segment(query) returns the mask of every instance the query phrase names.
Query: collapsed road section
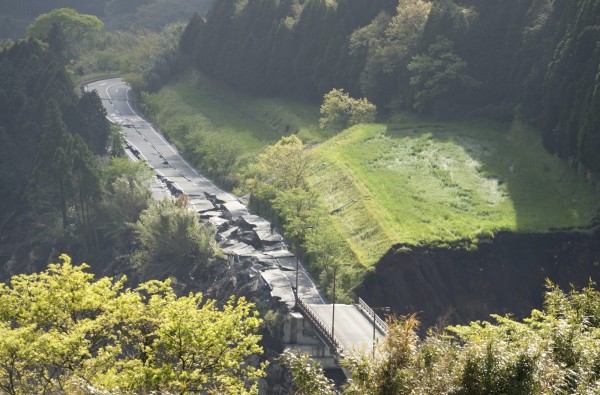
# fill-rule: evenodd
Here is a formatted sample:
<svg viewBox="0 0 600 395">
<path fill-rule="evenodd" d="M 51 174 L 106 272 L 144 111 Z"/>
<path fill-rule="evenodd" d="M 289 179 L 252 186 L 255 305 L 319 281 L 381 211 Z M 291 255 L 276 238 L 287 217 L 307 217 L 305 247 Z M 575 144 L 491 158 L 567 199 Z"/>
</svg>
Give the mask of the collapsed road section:
<svg viewBox="0 0 600 395">
<path fill-rule="evenodd" d="M 184 193 L 188 196 L 191 208 L 197 212 L 200 219 L 211 222 L 217 228 L 217 240 L 225 253 L 230 256 L 230 262 L 238 262 L 250 263 L 252 269 L 269 287 L 272 298 L 281 302 L 290 310 L 295 307 L 295 296 L 293 290 L 298 283 L 298 296 L 306 302 L 313 304 L 321 304 L 325 302 L 311 278 L 302 265 L 290 251 L 283 238 L 266 219 L 249 213 L 244 204 L 232 194 L 222 190 L 188 164 L 174 147 L 149 123 L 136 113 L 130 101 L 130 88 L 121 78 L 114 78 L 89 83 L 83 87 L 89 91 L 96 90 L 102 100 L 110 121 L 121 125 L 121 129 L 126 141 L 127 152 L 132 159 L 143 161 L 156 172 L 156 177 L 151 187 L 154 199 L 161 199 L 167 196 L 177 196 Z"/>
</svg>

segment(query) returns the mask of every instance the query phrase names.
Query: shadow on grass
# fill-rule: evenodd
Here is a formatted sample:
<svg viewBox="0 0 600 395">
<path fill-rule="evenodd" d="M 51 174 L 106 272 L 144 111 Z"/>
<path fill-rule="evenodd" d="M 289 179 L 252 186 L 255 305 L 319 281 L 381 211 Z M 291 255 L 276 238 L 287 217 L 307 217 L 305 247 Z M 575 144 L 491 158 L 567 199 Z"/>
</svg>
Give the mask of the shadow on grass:
<svg viewBox="0 0 600 395">
<path fill-rule="evenodd" d="M 389 125 L 385 134 L 410 146 L 412 159 L 400 158 L 400 161 L 413 161 L 427 168 L 429 178 L 445 191 L 449 191 L 450 200 L 446 202 L 448 208 L 440 215 L 449 216 L 471 215 L 493 225 L 493 217 L 498 219 L 497 226 L 489 231 L 509 230 L 520 232 L 542 232 L 550 230 L 587 230 L 600 205 L 600 195 L 562 160 L 550 155 L 542 146 L 539 138 L 522 124 L 502 125 L 474 121 L 457 124 L 429 124 L 413 123 Z M 446 154 L 445 149 L 456 154 L 454 158 Z M 489 230 L 481 229 L 484 236 Z"/>
</svg>

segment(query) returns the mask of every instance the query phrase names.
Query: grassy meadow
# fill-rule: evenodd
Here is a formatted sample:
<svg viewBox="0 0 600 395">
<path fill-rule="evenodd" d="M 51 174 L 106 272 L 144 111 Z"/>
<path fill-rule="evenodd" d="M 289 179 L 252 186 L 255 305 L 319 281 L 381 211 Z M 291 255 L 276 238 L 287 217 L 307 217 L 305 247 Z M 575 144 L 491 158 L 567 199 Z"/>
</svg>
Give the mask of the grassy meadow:
<svg viewBox="0 0 600 395">
<path fill-rule="evenodd" d="M 395 243 L 411 245 L 433 243 L 440 244 L 465 240 L 467 246 L 503 230 L 522 232 L 544 232 L 554 228 L 567 228 L 587 225 L 600 205 L 600 195 L 578 177 L 566 162 L 551 155 L 545 150 L 535 132 L 518 123 L 504 127 L 483 122 L 457 123 L 428 123 L 407 119 L 397 119 L 389 124 L 358 125 L 345 131 L 314 149 L 313 154 L 319 170 L 311 178 L 313 186 L 319 191 L 327 208 L 332 211 L 349 202 L 353 202 L 331 217 L 337 230 L 343 234 L 360 261 L 368 265 L 374 263 Z"/>
<path fill-rule="evenodd" d="M 442 244 L 464 241 L 467 248 L 501 230 L 520 232 L 543 232 L 556 228 L 567 228 L 587 225 L 600 206 L 600 194 L 582 180 L 565 162 L 551 155 L 544 149 L 536 132 L 517 122 L 510 126 L 481 121 L 441 123 L 399 115 L 386 124 L 357 125 L 332 137 L 318 128 L 318 107 L 288 100 L 248 97 L 200 74 L 192 74 L 182 81 L 168 85 L 155 94 L 145 95 L 144 102 L 154 121 L 176 144 L 192 144 L 194 133 L 212 133 L 239 143 L 242 156 L 249 160 L 258 155 L 265 146 L 290 133 L 296 133 L 311 149 L 313 168 L 309 181 L 319 193 L 321 202 L 329 212 L 339 209 L 326 220 L 344 237 L 359 261 L 367 266 L 372 265 L 395 244 L 417 245 L 431 243 Z"/>
<path fill-rule="evenodd" d="M 297 133 L 305 141 L 323 141 L 323 136 L 318 127 L 318 108 L 306 104 L 285 99 L 261 98 L 249 97 L 231 89 L 225 85 L 206 77 L 199 73 L 195 72 L 188 75 L 181 81 L 167 85 L 157 93 L 144 95 L 145 110 L 151 115 L 153 120 L 170 139 L 181 146 L 191 139 L 194 133 L 210 133 L 218 135 L 225 139 L 236 141 L 243 149 L 243 154 L 249 156 L 257 155 L 266 145 L 273 143 L 286 134 Z"/>
</svg>

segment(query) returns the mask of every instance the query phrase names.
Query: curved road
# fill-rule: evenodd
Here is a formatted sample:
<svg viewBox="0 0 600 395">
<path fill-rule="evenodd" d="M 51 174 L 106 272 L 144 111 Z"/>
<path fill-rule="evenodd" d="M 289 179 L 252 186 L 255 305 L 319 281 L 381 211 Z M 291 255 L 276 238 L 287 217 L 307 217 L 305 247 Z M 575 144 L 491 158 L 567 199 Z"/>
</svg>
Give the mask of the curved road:
<svg viewBox="0 0 600 395">
<path fill-rule="evenodd" d="M 293 291 L 296 281 L 296 259 L 283 243 L 283 238 L 273 230 L 265 219 L 250 214 L 247 209 L 235 196 L 218 188 L 215 184 L 195 170 L 159 132 L 133 109 L 130 102 L 130 88 L 120 77 L 88 83 L 83 89 L 97 91 L 102 99 L 109 120 L 120 125 L 127 142 L 127 150 L 132 159 L 143 160 L 156 172 L 157 178 L 152 188 L 153 196 L 157 199 L 183 192 L 189 196 L 191 205 L 200 216 L 206 218 L 216 226 L 223 250 L 241 260 L 249 258 L 256 262 L 253 267 L 270 287 L 272 297 L 281 300 L 291 311 L 295 306 L 295 297 Z M 370 350 L 373 344 L 373 321 L 363 313 L 354 305 L 345 305 L 337 304 L 336 308 L 335 323 L 336 331 L 335 336 L 347 350 L 359 349 Z M 298 292 L 301 299 L 306 302 L 330 331 L 333 305 L 326 303 L 313 281 L 300 262 L 298 269 Z M 264 247 L 258 250 L 236 238 L 238 227 L 252 229 Z M 378 342 L 386 335 L 377 327 L 376 336 Z"/>
<path fill-rule="evenodd" d="M 190 185 L 186 185 L 186 181 L 192 181 L 206 194 L 214 196 L 219 200 L 228 203 L 233 203 L 232 208 L 237 204 L 236 214 L 241 215 L 249 214 L 247 210 L 236 197 L 218 188 L 209 180 L 198 172 L 184 160 L 181 156 L 152 125 L 139 116 L 132 107 L 129 99 L 130 87 L 120 78 L 92 82 L 85 87 L 90 90 L 96 90 L 102 99 L 110 121 L 122 125 L 123 134 L 131 148 L 162 178 L 166 178 L 173 181 L 175 187 L 187 193 L 192 198 L 195 194 Z M 187 186 L 191 193 L 184 190 Z"/>
<path fill-rule="evenodd" d="M 270 225 L 265 219 L 254 215 L 250 215 L 246 207 L 233 195 L 220 189 L 211 181 L 195 170 L 159 132 L 133 109 L 130 102 L 130 87 L 120 78 L 111 78 L 90 83 L 84 86 L 84 90 L 96 90 L 102 100 L 110 121 L 121 125 L 122 132 L 127 142 L 127 153 L 134 159 L 144 160 L 156 173 L 158 177 L 152 187 L 153 196 L 158 199 L 180 192 L 187 193 L 191 204 L 201 217 L 206 218 L 218 227 L 221 238 L 226 240 L 220 244 L 226 252 L 241 258 L 251 257 L 260 263 L 254 268 L 270 286 L 272 296 L 278 298 L 291 309 L 296 305 L 292 287 L 296 280 L 295 260 L 284 244 L 281 236 L 271 230 Z M 298 274 L 299 296 L 308 303 L 321 304 L 325 301 L 300 262 Z M 235 231 L 239 222 L 253 229 L 265 246 L 262 250 L 256 250 L 251 246 L 234 239 Z"/>
</svg>

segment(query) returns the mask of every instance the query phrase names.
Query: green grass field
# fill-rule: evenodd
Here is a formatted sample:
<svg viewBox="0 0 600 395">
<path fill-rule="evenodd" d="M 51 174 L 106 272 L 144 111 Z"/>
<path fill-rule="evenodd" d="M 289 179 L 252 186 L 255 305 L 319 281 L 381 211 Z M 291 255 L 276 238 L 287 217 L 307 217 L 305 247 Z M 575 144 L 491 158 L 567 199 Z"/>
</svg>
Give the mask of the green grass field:
<svg viewBox="0 0 600 395">
<path fill-rule="evenodd" d="M 183 81 L 167 85 L 157 93 L 144 95 L 144 101 L 154 121 L 169 138 L 180 144 L 185 140 L 184 136 L 196 130 L 203 132 L 216 133 L 226 139 L 232 139 L 240 143 L 247 155 L 256 155 L 267 145 L 273 143 L 285 134 L 298 133 L 301 138 L 312 142 L 323 141 L 323 136 L 316 126 L 318 122 L 318 108 L 290 100 L 267 98 L 252 98 L 231 89 L 225 85 L 212 80 L 198 73 L 188 75 Z"/>
<path fill-rule="evenodd" d="M 587 225 L 600 206 L 600 195 L 580 179 L 566 163 L 545 151 L 535 133 L 519 123 L 505 128 L 481 122 L 461 123 L 428 123 L 411 120 L 400 120 L 388 125 L 377 124 L 354 126 L 313 150 L 319 171 L 312 176 L 312 183 L 320 191 L 327 208 L 332 211 L 348 202 L 355 201 L 331 217 L 335 226 L 348 240 L 352 249 L 362 263 L 373 264 L 394 244 L 403 243 L 410 245 L 433 243 L 440 244 L 466 240 L 468 245 L 502 230 L 521 232 L 545 232 L 552 228 L 563 228 Z"/>
<path fill-rule="evenodd" d="M 555 158 L 544 149 L 536 132 L 518 123 L 506 126 L 480 121 L 456 123 L 439 123 L 399 116 L 388 124 L 375 124 L 355 126 L 327 140 L 327 134 L 318 129 L 318 107 L 288 100 L 251 98 L 196 73 L 180 82 L 168 85 L 156 94 L 146 95 L 144 99 L 156 123 L 175 143 L 194 141 L 185 137 L 197 130 L 214 133 L 239 142 L 246 157 L 253 158 L 268 144 L 275 142 L 283 135 L 296 132 L 311 148 L 315 169 L 309 180 L 320 194 L 323 205 L 330 211 L 346 206 L 329 217 L 332 226 L 344 237 L 360 262 L 368 266 L 373 264 L 394 245 L 445 244 L 464 240 L 467 248 L 501 230 L 520 232 L 545 232 L 554 228 L 586 226 L 600 206 L 600 194 L 580 179 L 565 161 Z"/>
</svg>

